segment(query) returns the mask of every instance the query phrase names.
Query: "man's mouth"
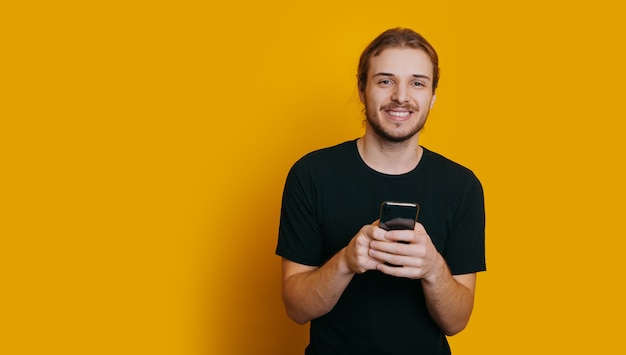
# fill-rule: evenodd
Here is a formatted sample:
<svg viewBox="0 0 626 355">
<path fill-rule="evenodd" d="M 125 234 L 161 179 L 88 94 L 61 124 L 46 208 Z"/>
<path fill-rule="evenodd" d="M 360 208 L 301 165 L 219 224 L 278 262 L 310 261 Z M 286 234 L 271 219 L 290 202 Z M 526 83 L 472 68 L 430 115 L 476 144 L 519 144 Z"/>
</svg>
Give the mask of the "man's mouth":
<svg viewBox="0 0 626 355">
<path fill-rule="evenodd" d="M 385 112 L 387 115 L 393 119 L 404 120 L 409 118 L 413 113 L 417 111 L 416 108 L 409 105 L 389 105 L 381 107 L 381 111 Z"/>
<path fill-rule="evenodd" d="M 410 111 L 399 111 L 387 110 L 386 112 L 390 115 L 395 117 L 402 118 L 408 117 L 412 112 Z"/>
</svg>

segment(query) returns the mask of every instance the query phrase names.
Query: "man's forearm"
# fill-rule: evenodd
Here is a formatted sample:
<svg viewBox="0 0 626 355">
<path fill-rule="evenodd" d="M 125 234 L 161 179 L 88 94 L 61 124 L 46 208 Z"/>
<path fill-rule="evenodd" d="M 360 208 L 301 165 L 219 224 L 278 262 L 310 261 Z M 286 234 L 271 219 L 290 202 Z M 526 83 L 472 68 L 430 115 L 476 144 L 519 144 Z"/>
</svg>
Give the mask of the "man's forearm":
<svg viewBox="0 0 626 355">
<path fill-rule="evenodd" d="M 465 328 L 469 320 L 473 307 L 475 283 L 475 274 L 471 274 L 452 276 L 442 257 L 438 272 L 433 277 L 422 279 L 422 284 L 429 312 L 435 321 L 446 335 L 453 335 L 458 333 Z"/>
<path fill-rule="evenodd" d="M 283 298 L 289 317 L 297 323 L 302 324 L 326 314 L 335 306 L 341 295 L 351 280 L 354 274 L 349 269 L 343 260 L 343 253 L 345 253 L 345 249 L 343 249 L 320 267 L 296 272 L 288 276 L 283 282 Z M 299 267 L 288 261 L 283 261 L 283 268 L 295 268 Z"/>
</svg>

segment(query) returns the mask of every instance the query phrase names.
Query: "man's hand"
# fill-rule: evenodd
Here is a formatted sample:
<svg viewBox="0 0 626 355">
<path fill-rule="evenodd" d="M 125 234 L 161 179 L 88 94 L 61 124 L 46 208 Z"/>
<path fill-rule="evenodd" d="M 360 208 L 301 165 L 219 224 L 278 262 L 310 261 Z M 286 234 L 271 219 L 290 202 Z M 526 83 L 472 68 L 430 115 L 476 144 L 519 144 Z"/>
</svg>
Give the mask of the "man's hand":
<svg viewBox="0 0 626 355">
<path fill-rule="evenodd" d="M 385 235 L 386 231 L 378 227 L 378 220 L 372 224 L 363 226 L 346 247 L 343 251 L 344 253 L 344 259 L 348 268 L 352 273 L 359 274 L 369 270 L 375 270 L 383 261 L 380 260 L 371 255 L 370 250 L 371 243 L 376 240 L 385 240 Z"/>
<path fill-rule="evenodd" d="M 283 299 L 288 316 L 298 323 L 302 324 L 326 314 L 333 308 L 355 274 L 376 269 L 381 261 L 369 256 L 369 244 L 375 239 L 384 239 L 385 231 L 379 228 L 377 221 L 370 225 L 363 226 L 359 232 L 355 235 L 347 246 L 342 249 L 323 265 L 319 267 L 303 265 L 283 258 Z"/>
<path fill-rule="evenodd" d="M 416 223 L 414 230 L 395 230 L 387 231 L 377 228 L 375 228 L 384 233 L 371 232 L 370 234 L 373 238 L 369 244 L 369 259 L 378 261 L 376 268 L 382 272 L 394 276 L 416 279 L 423 279 L 434 278 L 445 267 L 445 263 L 442 257 L 436 249 L 425 229 L 420 223 Z"/>
</svg>

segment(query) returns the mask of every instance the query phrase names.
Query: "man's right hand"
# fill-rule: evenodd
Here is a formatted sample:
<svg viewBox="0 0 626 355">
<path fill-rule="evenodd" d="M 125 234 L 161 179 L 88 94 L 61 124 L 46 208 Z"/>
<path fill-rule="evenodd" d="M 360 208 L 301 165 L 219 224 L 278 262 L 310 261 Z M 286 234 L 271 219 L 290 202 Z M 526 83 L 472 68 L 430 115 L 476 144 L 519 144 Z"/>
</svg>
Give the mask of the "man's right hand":
<svg viewBox="0 0 626 355">
<path fill-rule="evenodd" d="M 344 249 L 344 259 L 349 271 L 356 274 L 360 274 L 370 270 L 375 270 L 378 264 L 383 262 L 370 256 L 370 241 L 384 239 L 384 235 L 386 231 L 378 227 L 378 220 L 372 224 L 363 226 Z"/>
</svg>

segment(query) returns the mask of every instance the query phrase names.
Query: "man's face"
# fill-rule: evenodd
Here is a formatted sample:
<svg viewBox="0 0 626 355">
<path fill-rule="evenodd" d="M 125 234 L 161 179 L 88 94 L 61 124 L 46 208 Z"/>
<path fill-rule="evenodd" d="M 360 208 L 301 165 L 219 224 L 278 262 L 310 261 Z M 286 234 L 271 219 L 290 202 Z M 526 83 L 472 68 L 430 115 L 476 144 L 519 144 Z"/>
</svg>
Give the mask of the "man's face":
<svg viewBox="0 0 626 355">
<path fill-rule="evenodd" d="M 433 70 L 433 65 L 428 56 L 423 50 L 407 48 L 389 48 L 384 50 L 377 56 L 371 57 L 365 91 L 360 94 L 361 100 L 365 105 L 368 127 L 372 128 L 375 134 L 384 141 L 397 143 L 406 141 L 416 135 L 424 126 L 431 106 L 435 98 L 432 90 Z"/>
</svg>

